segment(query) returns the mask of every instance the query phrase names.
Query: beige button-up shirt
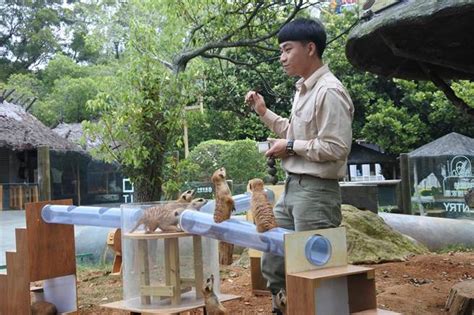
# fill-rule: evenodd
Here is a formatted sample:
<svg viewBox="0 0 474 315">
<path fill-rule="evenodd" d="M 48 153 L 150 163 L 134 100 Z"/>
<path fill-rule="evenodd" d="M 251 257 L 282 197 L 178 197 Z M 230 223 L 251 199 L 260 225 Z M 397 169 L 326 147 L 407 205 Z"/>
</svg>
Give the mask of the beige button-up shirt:
<svg viewBox="0 0 474 315">
<path fill-rule="evenodd" d="M 294 139 L 294 147 L 295 155 L 287 157 L 282 160 L 282 166 L 286 172 L 298 174 L 306 174 L 327 179 L 339 179 L 345 176 L 348 156 L 350 151 L 352 140 L 352 122 L 354 110 L 352 101 L 348 93 L 340 81 L 330 71 L 327 65 L 323 65 L 304 81 L 303 77 L 296 84 L 297 91 L 293 103 L 290 119 L 284 118 L 267 109 L 265 115 L 260 118 L 267 126 L 281 138 Z"/>
</svg>

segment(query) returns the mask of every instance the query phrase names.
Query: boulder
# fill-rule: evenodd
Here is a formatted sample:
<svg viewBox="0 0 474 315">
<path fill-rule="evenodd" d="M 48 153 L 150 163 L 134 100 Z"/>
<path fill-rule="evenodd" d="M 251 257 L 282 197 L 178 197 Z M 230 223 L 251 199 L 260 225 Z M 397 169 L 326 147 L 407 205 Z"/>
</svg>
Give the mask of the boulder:
<svg viewBox="0 0 474 315">
<path fill-rule="evenodd" d="M 357 264 L 366 263 L 378 263 L 394 261 L 404 261 L 409 255 L 426 253 L 430 251 L 423 245 L 394 230 L 386 224 L 383 219 L 373 212 L 360 210 L 350 205 L 342 205 L 342 211 L 343 219 L 342 224 L 347 230 L 347 237 L 348 257 L 349 263 Z"/>
</svg>

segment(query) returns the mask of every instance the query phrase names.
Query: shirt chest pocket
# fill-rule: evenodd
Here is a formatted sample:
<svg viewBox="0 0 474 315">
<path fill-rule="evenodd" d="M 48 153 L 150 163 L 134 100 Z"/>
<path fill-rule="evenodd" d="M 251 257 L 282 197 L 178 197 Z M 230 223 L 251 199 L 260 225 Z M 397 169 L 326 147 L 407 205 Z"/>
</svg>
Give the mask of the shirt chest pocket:
<svg viewBox="0 0 474 315">
<path fill-rule="evenodd" d="M 318 131 L 317 130 L 316 121 L 314 115 L 314 110 L 310 109 L 305 109 L 295 112 L 292 118 L 292 123 L 291 121 L 293 131 L 297 139 L 301 139 L 303 140 L 310 139 L 316 136 Z"/>
</svg>

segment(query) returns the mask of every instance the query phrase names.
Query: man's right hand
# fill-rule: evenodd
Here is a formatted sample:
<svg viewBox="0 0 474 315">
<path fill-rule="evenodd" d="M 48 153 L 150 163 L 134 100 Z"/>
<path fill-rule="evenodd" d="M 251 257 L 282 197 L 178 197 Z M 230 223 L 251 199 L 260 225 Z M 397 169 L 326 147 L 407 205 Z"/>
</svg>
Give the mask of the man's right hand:
<svg viewBox="0 0 474 315">
<path fill-rule="evenodd" d="M 263 96 L 254 91 L 250 91 L 246 94 L 245 98 L 245 102 L 250 105 L 251 105 L 257 114 L 261 116 L 265 115 L 267 109 Z"/>
</svg>

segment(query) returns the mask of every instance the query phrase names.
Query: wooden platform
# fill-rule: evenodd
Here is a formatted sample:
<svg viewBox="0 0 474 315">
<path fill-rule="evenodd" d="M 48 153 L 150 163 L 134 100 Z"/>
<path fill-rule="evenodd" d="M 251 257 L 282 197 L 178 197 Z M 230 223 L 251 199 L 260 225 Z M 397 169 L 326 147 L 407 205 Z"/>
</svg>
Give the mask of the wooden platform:
<svg viewBox="0 0 474 315">
<path fill-rule="evenodd" d="M 370 309 L 372 310 L 367 310 L 359 312 L 353 313 L 350 314 L 352 315 L 401 315 L 401 313 L 398 313 L 386 310 L 378 309 Z"/>
<path fill-rule="evenodd" d="M 144 308 L 129 306 L 134 303 L 123 300 L 105 304 L 100 305 L 101 307 L 125 311 L 138 313 L 157 314 L 171 314 L 189 311 L 200 308 L 204 307 L 204 299 L 196 300 L 180 307 L 172 306 L 165 306 L 158 308 L 154 308 L 151 306 Z M 234 295 L 226 294 L 220 294 L 219 297 L 220 301 L 223 302 L 239 299 L 242 297 Z M 139 297 L 137 301 L 139 304 Z"/>
<path fill-rule="evenodd" d="M 158 239 L 175 238 L 193 236 L 193 234 L 191 234 L 184 232 L 161 232 L 145 233 L 141 231 L 141 232 L 126 233 L 122 236 L 127 239 L 144 240 L 153 240 Z"/>
</svg>

